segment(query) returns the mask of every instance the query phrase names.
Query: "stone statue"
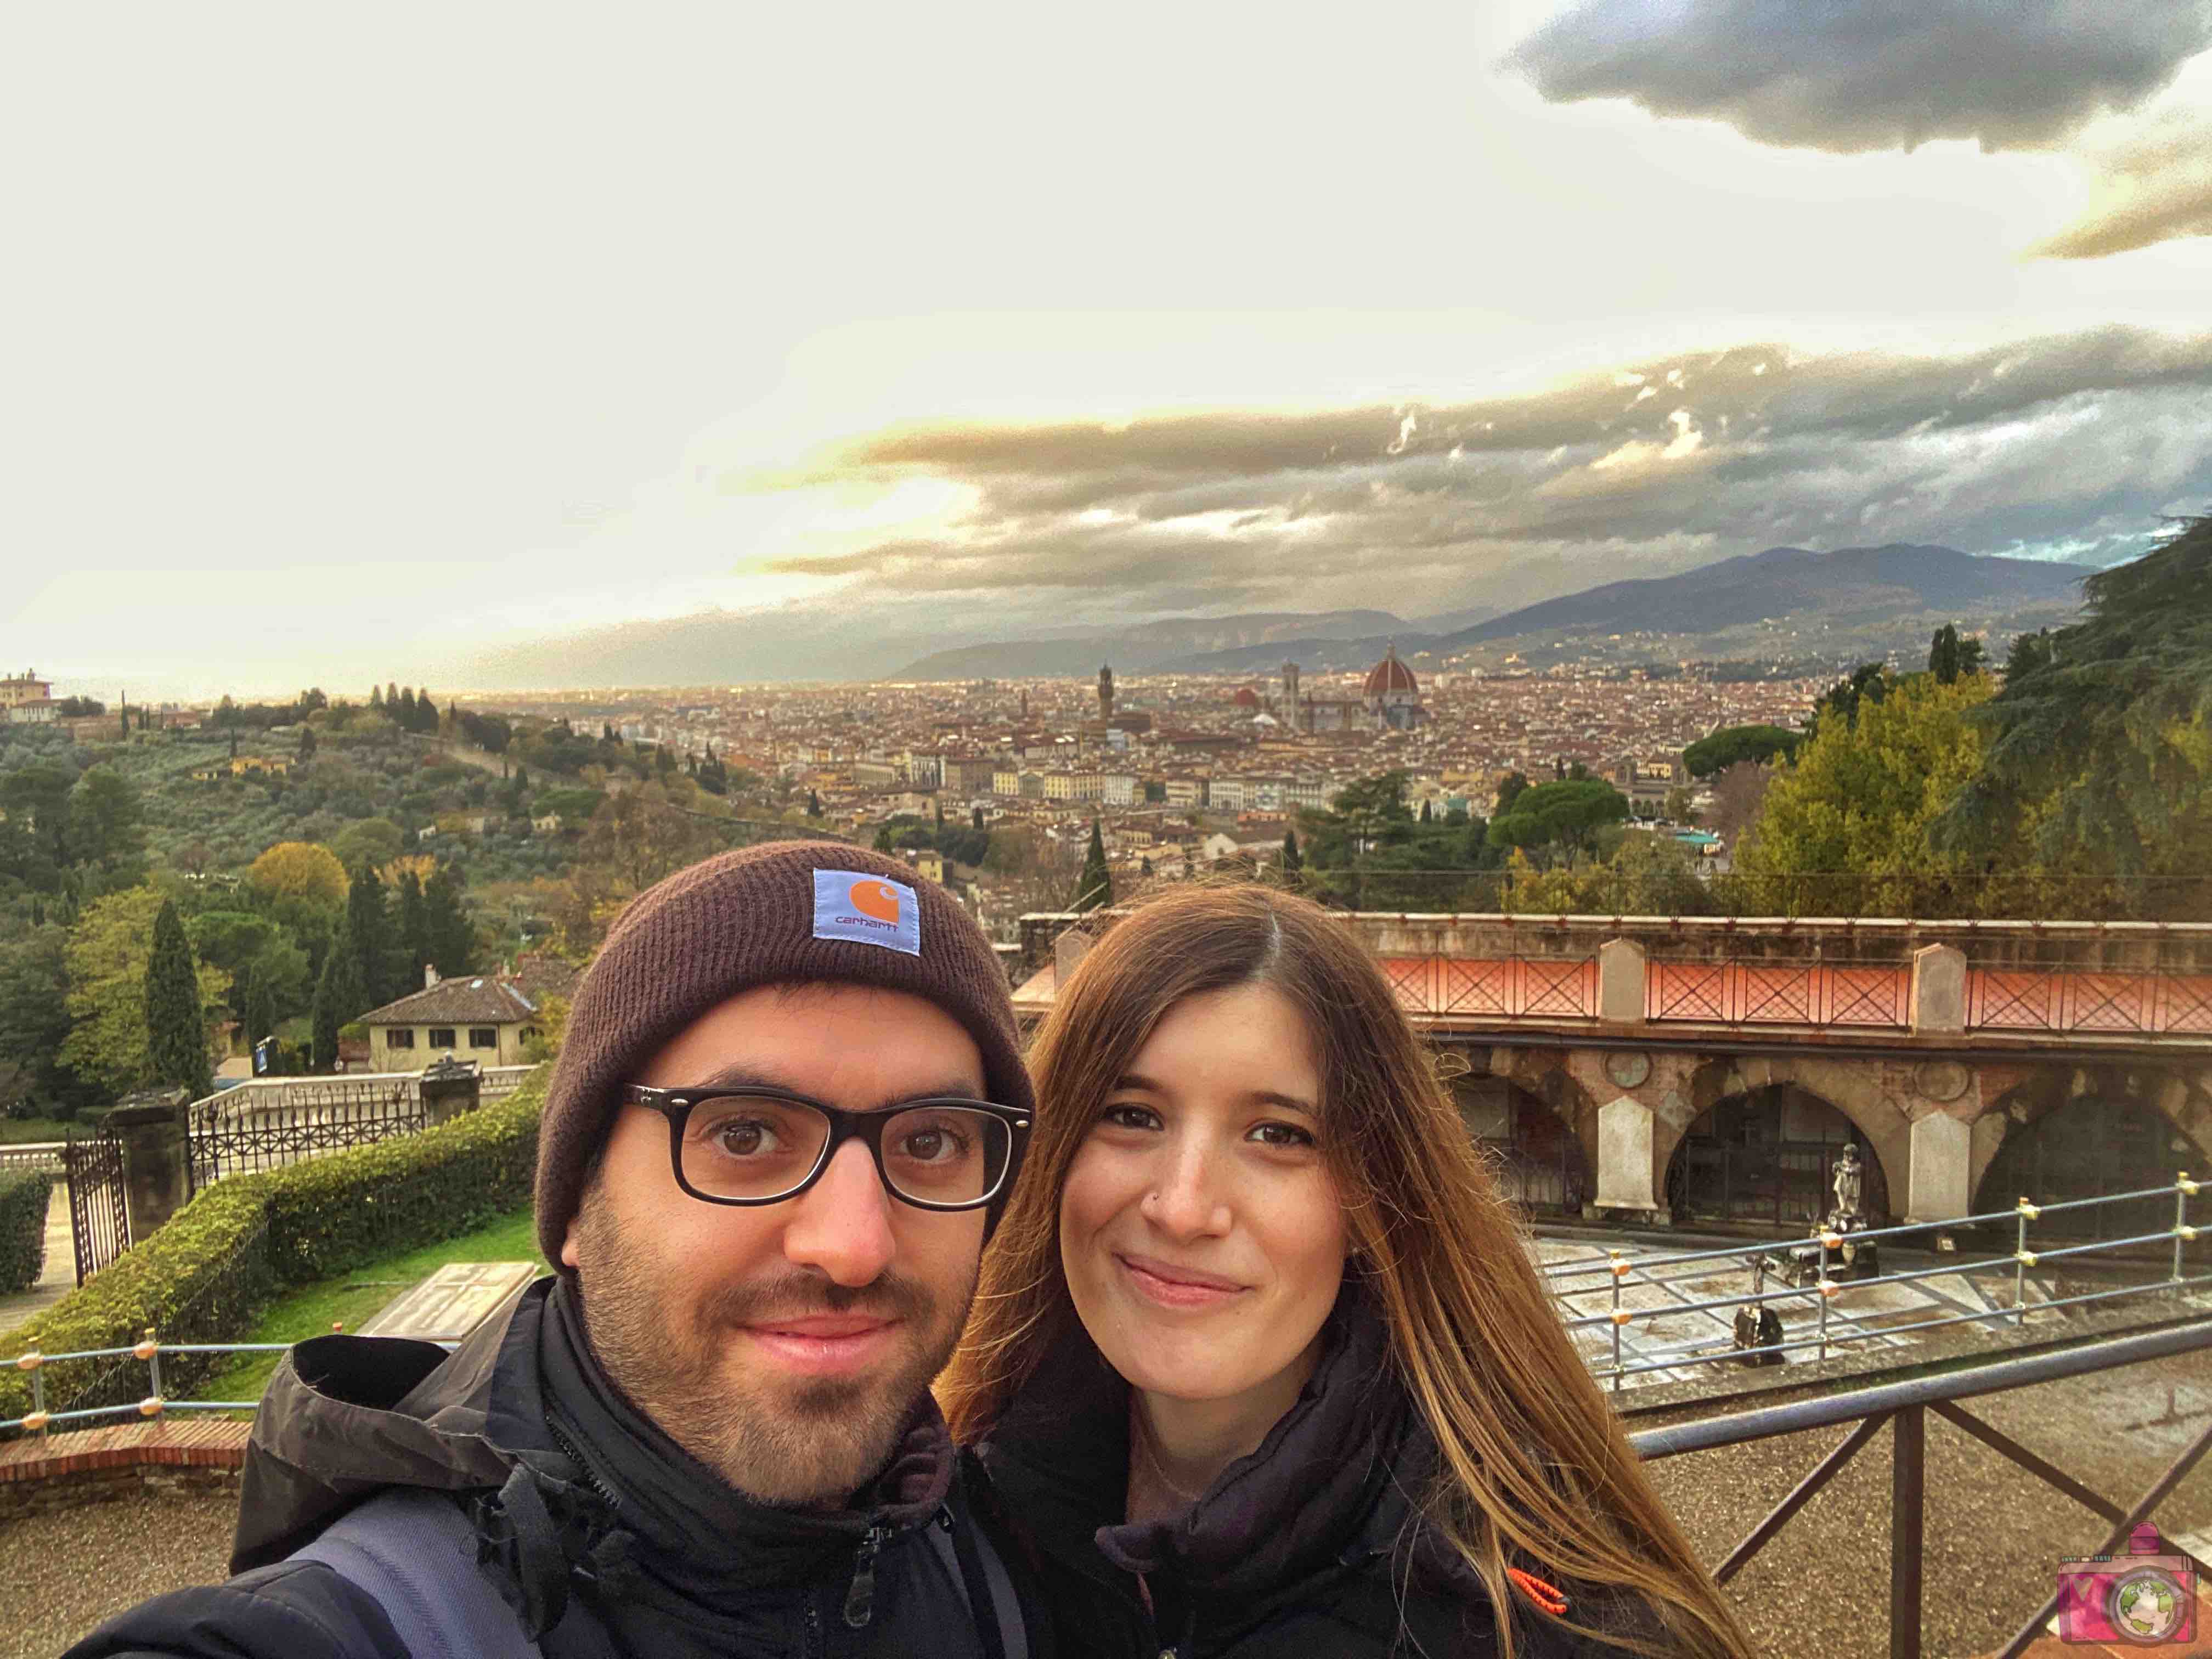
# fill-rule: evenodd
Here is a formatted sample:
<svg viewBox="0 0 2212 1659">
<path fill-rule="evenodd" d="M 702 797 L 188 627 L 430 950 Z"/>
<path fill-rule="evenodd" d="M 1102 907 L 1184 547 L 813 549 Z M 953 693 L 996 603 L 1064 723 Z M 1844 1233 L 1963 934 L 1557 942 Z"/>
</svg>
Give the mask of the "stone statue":
<svg viewBox="0 0 2212 1659">
<path fill-rule="evenodd" d="M 1861 1204 L 1863 1184 L 1863 1173 L 1856 1143 L 1848 1143 L 1833 1169 L 1832 1185 L 1836 1203 L 1832 1222 L 1838 1231 L 1849 1231 L 1863 1223 Z"/>
</svg>

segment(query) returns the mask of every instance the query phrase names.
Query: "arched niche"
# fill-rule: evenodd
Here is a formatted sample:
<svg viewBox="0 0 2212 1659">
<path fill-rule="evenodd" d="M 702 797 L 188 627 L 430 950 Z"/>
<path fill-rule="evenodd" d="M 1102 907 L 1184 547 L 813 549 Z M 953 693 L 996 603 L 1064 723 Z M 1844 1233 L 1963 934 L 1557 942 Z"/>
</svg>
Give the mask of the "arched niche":
<svg viewBox="0 0 2212 1659">
<path fill-rule="evenodd" d="M 1470 1135 L 1488 1157 L 1493 1175 L 1507 1196 L 1533 1213 L 1579 1216 L 1583 1205 L 1595 1196 L 1595 1186 L 1588 1155 L 1574 1126 L 1540 1095 L 1508 1078 L 1480 1074 L 1458 1077 L 1452 1085 L 1455 1098 Z"/>
<path fill-rule="evenodd" d="M 2046 1212 L 2031 1224 L 2035 1237 L 2117 1240 L 2165 1231 L 2175 1223 L 2174 1179 L 2178 1174 L 2205 1175 L 2208 1156 L 2186 1125 L 2204 1116 L 2186 1089 L 2155 1074 L 2103 1066 L 2052 1075 L 2009 1091 L 2000 1103 L 2008 1127 L 1976 1188 L 1975 1212 L 2007 1212 L 2022 1197 L 2040 1206 L 2152 1188 L 2167 1190 L 2142 1200 Z M 2191 1203 L 2191 1221 L 2202 1223 L 2205 1206 L 2201 1199 Z M 2190 1253 L 2204 1255 L 2207 1243 L 2201 1238 Z"/>
<path fill-rule="evenodd" d="M 1857 1145 L 1864 1172 L 1861 1206 L 1872 1225 L 1885 1225 L 1893 1215 L 1887 1173 L 1871 1138 L 1836 1104 L 1793 1083 L 1768 1084 L 1722 1097 L 1690 1124 L 1669 1158 L 1665 1188 L 1667 1206 L 1678 1221 L 1688 1218 L 1757 1224 L 1799 1230 L 1822 1220 L 1833 1205 L 1832 1171 L 1846 1145 Z"/>
</svg>

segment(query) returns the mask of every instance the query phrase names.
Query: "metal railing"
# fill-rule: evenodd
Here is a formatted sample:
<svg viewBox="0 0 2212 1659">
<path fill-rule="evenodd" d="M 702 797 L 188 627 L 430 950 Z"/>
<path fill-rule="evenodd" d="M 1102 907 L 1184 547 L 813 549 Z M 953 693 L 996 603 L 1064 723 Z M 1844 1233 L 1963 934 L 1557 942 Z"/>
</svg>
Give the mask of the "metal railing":
<svg viewBox="0 0 2212 1659">
<path fill-rule="evenodd" d="M 309 1158 L 422 1130 L 429 1122 L 418 1072 L 258 1079 L 196 1101 L 187 1109 L 190 1182 L 194 1192 L 228 1175 L 277 1168 Z M 512 1094 L 534 1066 L 484 1067 L 478 1074 L 479 1104 Z"/>
<path fill-rule="evenodd" d="M 1886 1424 L 1892 1427 L 1890 1659 L 1921 1659 L 1926 1474 L 1926 1413 L 1930 1411 L 2110 1523 L 2103 1542 L 2082 1555 L 2110 1554 L 2174 1489 L 2212 1445 L 2209 1426 L 2125 1510 L 1958 1405 L 1958 1401 L 2212 1348 L 2212 1319 L 2182 1326 L 2097 1342 L 2056 1352 L 1995 1361 L 1964 1370 L 1632 1434 L 1629 1444 L 1647 1462 L 1853 1422 L 1856 1425 L 1714 1569 L 1715 1581 L 1724 1587 Z M 2058 1609 L 2061 1592 L 2055 1589 L 1996 1657 L 2019 1659 Z M 2212 1566 L 2191 1556 L 2209 1583 Z M 2168 1553 L 2189 1553 L 2168 1540 Z"/>
<path fill-rule="evenodd" d="M 1967 1324 L 2020 1328 L 2033 1313 L 2212 1285 L 2212 1273 L 2185 1274 L 2185 1250 L 2200 1235 L 2189 1220 L 2188 1200 L 2200 1194 L 2201 1182 L 2183 1173 L 2171 1185 L 2039 1206 L 2022 1197 L 2010 1210 L 1842 1234 L 1825 1226 L 1809 1237 L 1638 1257 L 1612 1249 L 1605 1260 L 1550 1264 L 1543 1269 L 1556 1299 L 1583 1293 L 1561 1281 L 1602 1273 L 1610 1281 L 1610 1309 L 1604 1313 L 1564 1317 L 1568 1332 L 1607 1329 L 1611 1359 L 1592 1370 L 1617 1393 L 1628 1377 L 1808 1353 L 1820 1362 L 1855 1343 L 1881 1342 L 1916 1332 Z M 1874 1326 L 1832 1314 L 1832 1305 L 1846 1291 L 1990 1273 L 2012 1276 L 2010 1305 L 1894 1325 Z M 1741 1347 L 1710 1341 L 1624 1354 L 1627 1330 L 1636 1323 L 1762 1305 L 1771 1302 L 1809 1303 L 1816 1318 L 1811 1333 L 1780 1342 Z M 2015 1246 L 2009 1254 L 1953 1261 L 1927 1268 L 1840 1279 L 1834 1275 L 1866 1246 L 1915 1235 L 1954 1235 L 1981 1225 L 2013 1225 Z M 2027 1271 L 2041 1264 L 2166 1244 L 2172 1246 L 2170 1272 L 2165 1279 L 2030 1302 L 2027 1297 Z M 2175 1204 L 2172 1224 L 2160 1231 L 2092 1243 L 2031 1250 L 2030 1225 L 2047 1216 L 2170 1196 Z M 1696 1263 L 1738 1261 L 1748 1273 L 1782 1252 L 1808 1251 L 1812 1284 L 1698 1300 L 1683 1295 L 1654 1270 Z M 1645 1284 L 1670 1298 L 1662 1305 L 1642 1309 L 1623 1306 L 1624 1286 Z"/>
<path fill-rule="evenodd" d="M 42 1435 L 58 1426 L 86 1424 L 102 1418 L 157 1419 L 171 1412 L 258 1412 L 259 1401 L 216 1401 L 170 1398 L 163 1394 L 162 1355 L 210 1357 L 246 1353 L 287 1352 L 295 1343 L 163 1343 L 150 1328 L 138 1342 L 130 1346 L 76 1351 L 49 1355 L 33 1352 L 20 1355 L 9 1364 L 29 1375 L 33 1408 L 25 1416 L 0 1421 L 0 1431 L 12 1430 Z M 137 1359 L 148 1367 L 148 1394 L 135 1402 L 55 1411 L 46 1407 L 46 1369 L 60 1363 Z M 450 1350 L 465 1339 L 453 1335 L 407 1340 L 428 1341 Z"/>
</svg>

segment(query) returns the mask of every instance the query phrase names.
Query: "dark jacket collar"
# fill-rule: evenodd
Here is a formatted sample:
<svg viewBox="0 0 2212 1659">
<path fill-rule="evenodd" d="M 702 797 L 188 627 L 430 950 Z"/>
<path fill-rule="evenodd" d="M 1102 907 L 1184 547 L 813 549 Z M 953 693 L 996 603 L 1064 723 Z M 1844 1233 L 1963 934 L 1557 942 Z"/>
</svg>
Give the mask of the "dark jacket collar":
<svg viewBox="0 0 2212 1659">
<path fill-rule="evenodd" d="M 1086 1577 L 1113 1582 L 1123 1572 L 1166 1576 L 1185 1591 L 1255 1602 L 1325 1571 L 1393 1548 L 1415 1516 L 1433 1455 L 1389 1362 L 1384 1327 L 1364 1295 L 1348 1285 L 1323 1333 L 1324 1353 L 1299 1397 L 1254 1453 L 1231 1464 L 1189 1510 L 1156 1522 L 1125 1523 L 1129 1389 L 1070 1315 L 1016 1401 L 978 1449 L 1012 1516 L 1046 1557 Z"/>
<path fill-rule="evenodd" d="M 621 1497 L 627 1460 L 592 1443 L 576 1446 L 586 1466 L 579 1469 L 546 1425 L 545 1323 L 556 1280 L 549 1276 L 527 1287 L 450 1355 L 434 1345 L 404 1340 L 333 1336 L 300 1344 L 281 1364 L 256 1420 L 242 1477 L 240 1516 L 231 1565 L 235 1572 L 283 1559 L 369 1493 L 394 1486 L 461 1492 L 501 1487 L 521 1464 L 546 1486 L 578 1502 L 595 1479 L 615 1493 L 617 1524 L 631 1520 Z M 884 1474 L 853 1509 L 807 1514 L 757 1504 L 739 1497 L 632 1410 L 656 1468 L 684 1480 L 689 1508 L 712 1517 L 704 1534 L 671 1525 L 658 1507 L 640 1506 L 639 1535 L 646 1551 L 712 1552 L 698 1565 L 720 1570 L 732 1585 L 795 1584 L 849 1559 L 873 1525 L 902 1530 L 928 1517 L 951 1491 L 957 1459 L 934 1402 L 926 1396 Z M 586 1425 L 586 1440 L 598 1441 L 598 1425 Z M 609 1385 L 593 1390 L 620 1400 Z"/>
</svg>

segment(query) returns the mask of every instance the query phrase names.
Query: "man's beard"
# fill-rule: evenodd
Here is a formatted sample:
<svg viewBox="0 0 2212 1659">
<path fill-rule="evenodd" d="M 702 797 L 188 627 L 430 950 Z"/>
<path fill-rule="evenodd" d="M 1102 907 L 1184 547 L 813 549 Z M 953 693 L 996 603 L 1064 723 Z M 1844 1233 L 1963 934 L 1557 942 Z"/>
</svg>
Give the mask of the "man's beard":
<svg viewBox="0 0 2212 1659">
<path fill-rule="evenodd" d="M 848 1288 L 807 1273 L 717 1286 L 689 1314 L 679 1310 L 652 1250 L 632 1244 L 597 1194 L 587 1194 L 577 1222 L 577 1268 L 586 1334 L 593 1355 L 613 1383 L 679 1446 L 756 1502 L 785 1507 L 842 1504 L 884 1467 L 920 1401 L 957 1345 L 978 1279 L 972 1270 L 949 1308 L 913 1279 L 887 1273 L 866 1286 Z M 854 1377 L 775 1379 L 737 1368 L 738 1328 L 770 1317 L 855 1312 L 896 1318 L 907 1346 L 880 1370 Z"/>
</svg>

